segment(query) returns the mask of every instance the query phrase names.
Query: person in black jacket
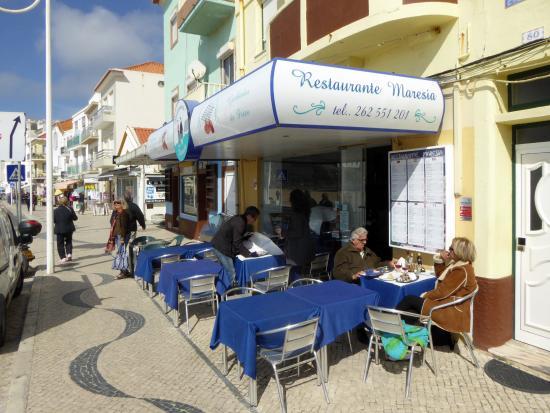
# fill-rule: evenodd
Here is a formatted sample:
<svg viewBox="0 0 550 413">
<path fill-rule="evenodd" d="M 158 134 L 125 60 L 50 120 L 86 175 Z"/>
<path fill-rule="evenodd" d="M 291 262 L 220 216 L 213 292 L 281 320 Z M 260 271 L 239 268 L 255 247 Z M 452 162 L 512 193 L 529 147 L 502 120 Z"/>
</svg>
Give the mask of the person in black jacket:
<svg viewBox="0 0 550 413">
<path fill-rule="evenodd" d="M 72 207 L 68 206 L 69 200 L 63 196 L 59 198 L 59 206 L 54 211 L 54 232 L 57 238 L 57 245 L 58 253 L 62 264 L 72 260 L 72 236 L 75 229 L 74 221 L 78 220 L 78 218 Z"/>
<path fill-rule="evenodd" d="M 243 215 L 236 215 L 222 224 L 217 232 L 214 236 L 211 242 L 214 248 L 213 251 L 226 271 L 228 271 L 234 283 L 236 275 L 233 259 L 239 254 L 245 257 L 251 256 L 251 253 L 244 247 L 243 242 L 246 239 L 247 225 L 253 225 L 260 213 L 259 209 L 254 206 L 248 206 Z"/>
<path fill-rule="evenodd" d="M 135 238 L 137 230 L 137 224 L 138 222 L 144 231 L 146 229 L 145 218 L 143 213 L 137 204 L 134 203 L 132 195 L 130 192 L 126 192 L 124 198 L 128 206 L 126 211 L 129 219 L 128 223 L 129 239 L 131 242 Z M 131 245 L 128 249 L 129 259 L 129 263 L 130 273 L 133 274 L 134 264 L 135 258 L 133 249 Z"/>
</svg>

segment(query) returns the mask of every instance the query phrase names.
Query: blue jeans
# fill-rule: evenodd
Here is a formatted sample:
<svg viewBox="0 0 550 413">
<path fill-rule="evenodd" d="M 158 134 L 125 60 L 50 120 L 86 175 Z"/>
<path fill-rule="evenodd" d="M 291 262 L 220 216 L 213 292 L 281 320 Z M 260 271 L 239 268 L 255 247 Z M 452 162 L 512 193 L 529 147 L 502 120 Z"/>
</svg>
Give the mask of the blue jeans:
<svg viewBox="0 0 550 413">
<path fill-rule="evenodd" d="M 223 254 L 219 251 L 213 247 L 212 251 L 214 254 L 218 259 L 220 263 L 229 274 L 231 278 L 232 282 L 232 284 L 235 284 L 236 273 L 233 261 L 233 259 Z"/>
</svg>

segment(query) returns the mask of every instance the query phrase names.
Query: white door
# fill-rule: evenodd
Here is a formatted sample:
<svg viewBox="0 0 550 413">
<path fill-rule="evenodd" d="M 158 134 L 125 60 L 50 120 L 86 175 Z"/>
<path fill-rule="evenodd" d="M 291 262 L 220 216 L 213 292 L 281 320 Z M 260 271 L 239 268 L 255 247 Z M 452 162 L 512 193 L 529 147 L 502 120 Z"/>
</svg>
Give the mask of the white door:
<svg viewBox="0 0 550 413">
<path fill-rule="evenodd" d="M 516 145 L 516 236 L 517 248 L 516 253 L 515 294 L 515 339 L 550 351 L 550 189 L 550 143 Z"/>
</svg>

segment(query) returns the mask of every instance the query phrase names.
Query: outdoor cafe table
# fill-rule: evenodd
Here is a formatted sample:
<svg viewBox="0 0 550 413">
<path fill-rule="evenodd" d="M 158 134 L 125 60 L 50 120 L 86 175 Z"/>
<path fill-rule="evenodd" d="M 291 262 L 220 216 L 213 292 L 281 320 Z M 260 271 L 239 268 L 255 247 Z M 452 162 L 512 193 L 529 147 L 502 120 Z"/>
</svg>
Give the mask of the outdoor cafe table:
<svg viewBox="0 0 550 413">
<path fill-rule="evenodd" d="M 286 257 L 283 255 L 265 255 L 267 256 L 244 258 L 246 259 L 235 258 L 234 263 L 236 275 L 236 280 L 239 286 L 248 286 L 252 275 L 259 271 L 275 267 L 286 265 Z"/>
<path fill-rule="evenodd" d="M 151 284 L 153 281 L 153 274 L 154 270 L 153 265 L 154 261 L 160 259 L 158 258 L 164 255 L 179 255 L 185 258 L 192 258 L 196 252 L 211 247 L 211 244 L 207 243 L 197 243 L 185 245 L 165 247 L 161 248 L 142 250 L 138 256 L 136 265 L 135 274 L 136 277 L 141 278 L 146 282 Z"/>
<path fill-rule="evenodd" d="M 318 317 L 319 317 L 319 330 L 318 343 L 324 346 L 335 340 L 340 335 L 355 327 L 365 320 L 366 305 L 377 305 L 378 294 L 340 281 L 331 281 L 318 285 L 300 287 L 282 292 L 277 292 L 228 301 L 220 304 L 214 327 L 210 345 L 211 349 L 215 349 L 221 343 L 231 348 L 242 365 L 246 375 L 250 377 L 249 394 L 251 404 L 255 406 L 257 397 L 256 380 L 256 365 L 257 333 Z"/>
<path fill-rule="evenodd" d="M 360 285 L 366 289 L 378 292 L 380 296 L 379 306 L 389 308 L 395 308 L 404 297 L 408 295 L 420 296 L 422 293 L 433 290 L 435 286 L 436 277 L 430 273 L 420 274 L 419 280 L 408 283 L 398 283 L 394 281 L 387 281 L 376 278 L 372 279 L 365 277 L 360 277 Z"/>
<path fill-rule="evenodd" d="M 165 303 L 172 309 L 177 309 L 178 299 L 178 284 L 185 289 L 188 288 L 188 281 L 186 284 L 185 280 L 195 275 L 217 274 L 216 289 L 219 294 L 223 294 L 231 285 L 230 275 L 226 272 L 220 264 L 211 260 L 206 259 L 202 260 L 179 262 L 166 264 L 162 266 L 160 273 L 158 288 L 158 292 L 163 294 Z"/>
</svg>

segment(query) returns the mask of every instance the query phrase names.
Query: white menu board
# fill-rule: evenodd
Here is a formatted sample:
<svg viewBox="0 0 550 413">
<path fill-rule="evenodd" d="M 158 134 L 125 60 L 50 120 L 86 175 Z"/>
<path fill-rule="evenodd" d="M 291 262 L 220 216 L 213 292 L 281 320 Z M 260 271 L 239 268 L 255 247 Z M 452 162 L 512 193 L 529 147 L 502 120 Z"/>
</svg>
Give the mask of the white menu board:
<svg viewBox="0 0 550 413">
<path fill-rule="evenodd" d="M 390 246 L 425 252 L 434 252 L 440 249 L 444 249 L 454 235 L 454 207 L 451 176 L 452 166 L 451 146 L 439 146 L 412 150 L 390 152 L 388 161 L 389 171 L 389 190 L 391 210 L 389 214 L 390 226 Z"/>
</svg>

